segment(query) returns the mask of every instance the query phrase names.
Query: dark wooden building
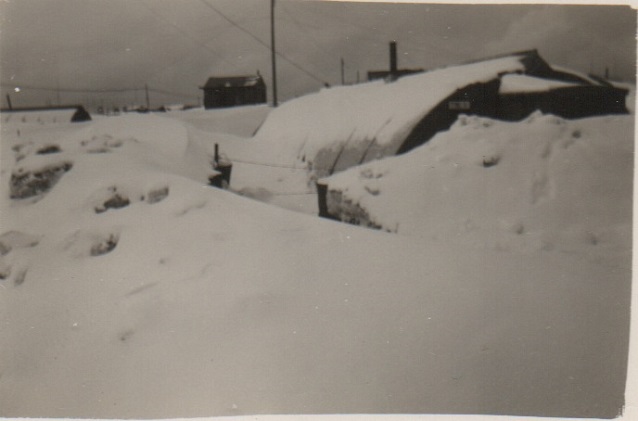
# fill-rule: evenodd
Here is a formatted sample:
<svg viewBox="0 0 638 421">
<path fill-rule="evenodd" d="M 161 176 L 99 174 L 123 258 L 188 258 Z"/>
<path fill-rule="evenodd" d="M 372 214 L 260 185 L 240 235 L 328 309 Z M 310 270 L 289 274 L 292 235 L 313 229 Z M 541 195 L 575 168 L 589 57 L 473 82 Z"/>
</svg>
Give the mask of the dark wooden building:
<svg viewBox="0 0 638 421">
<path fill-rule="evenodd" d="M 263 104 L 267 102 L 266 90 L 266 86 L 262 76 L 258 73 L 258 75 L 222 77 L 210 77 L 204 86 L 199 88 L 204 91 L 204 105 L 205 109 L 232 107 L 237 106 L 259 104 Z"/>
<path fill-rule="evenodd" d="M 438 133 L 449 129 L 460 115 L 473 115 L 507 121 L 521 121 L 536 111 L 569 119 L 616 114 L 629 114 L 626 104 L 628 90 L 617 87 L 602 78 L 552 66 L 543 60 L 535 49 L 468 62 L 453 68 L 457 70 L 465 65 L 494 66 L 494 60 L 511 58 L 521 64 L 514 67 L 510 64 L 499 65 L 479 79 L 468 77 L 467 82 L 460 82 L 457 89 L 448 91 L 433 107 L 426 110 L 420 120 L 406 131 L 406 135 L 395 148 L 384 150 L 381 157 L 405 153 L 429 141 Z M 366 151 L 354 150 L 361 158 L 347 156 L 342 150 L 337 153 L 330 174 L 336 169 L 341 170 L 369 161 Z M 317 185 L 320 217 L 335 218 L 329 211 L 329 196 L 326 184 L 319 181 Z M 442 73 L 426 72 L 415 77 L 422 78 L 424 89 L 436 88 Z M 342 163 L 345 157 L 349 157 L 348 162 Z"/>
<path fill-rule="evenodd" d="M 543 60 L 536 50 L 530 50 L 467 63 L 471 64 L 511 56 L 519 58 L 524 67 L 522 71 L 497 74 L 493 79 L 483 83 L 473 83 L 458 89 L 429 111 L 413 129 L 398 150 L 398 154 L 407 152 L 431 139 L 436 133 L 448 129 L 457 119 L 460 114 L 474 115 L 509 121 L 517 121 L 525 118 L 535 111 L 571 119 L 612 114 L 627 114 L 626 102 L 627 90 L 615 86 L 603 79 L 553 67 Z"/>
</svg>

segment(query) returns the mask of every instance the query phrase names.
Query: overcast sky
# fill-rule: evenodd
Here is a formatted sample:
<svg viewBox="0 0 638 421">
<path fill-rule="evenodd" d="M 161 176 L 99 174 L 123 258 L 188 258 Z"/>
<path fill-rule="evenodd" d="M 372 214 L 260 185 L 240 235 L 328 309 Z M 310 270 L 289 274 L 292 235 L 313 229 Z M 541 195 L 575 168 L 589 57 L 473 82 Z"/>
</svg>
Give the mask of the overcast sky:
<svg viewBox="0 0 638 421">
<path fill-rule="evenodd" d="M 199 88 L 209 76 L 253 74 L 259 70 L 266 79 L 271 99 L 270 24 L 270 0 L 1 0 L 0 5 L 0 76 L 2 84 L 2 107 L 7 106 L 6 93 L 10 94 L 14 107 L 81 102 L 92 107 L 145 103 L 143 87 L 148 84 L 153 107 L 167 103 L 196 103 L 202 95 Z M 497 5 L 460 5 L 361 3 L 285 0 L 276 0 L 276 49 L 284 56 L 277 59 L 279 98 L 284 100 L 317 90 L 325 83 L 340 84 L 340 59 L 344 58 L 346 79 L 349 83 L 364 79 L 368 70 L 388 68 L 388 41 L 398 41 L 399 67 L 428 69 L 513 51 L 536 48 L 548 62 L 589 73 L 603 74 L 607 66 L 613 78 L 628 80 L 635 77 L 636 49 L 636 12 L 626 6 Z M 115 89 L 139 89 L 123 93 L 74 93 L 70 90 L 111 90 Z M 160 90 L 178 95 L 162 94 Z"/>
</svg>

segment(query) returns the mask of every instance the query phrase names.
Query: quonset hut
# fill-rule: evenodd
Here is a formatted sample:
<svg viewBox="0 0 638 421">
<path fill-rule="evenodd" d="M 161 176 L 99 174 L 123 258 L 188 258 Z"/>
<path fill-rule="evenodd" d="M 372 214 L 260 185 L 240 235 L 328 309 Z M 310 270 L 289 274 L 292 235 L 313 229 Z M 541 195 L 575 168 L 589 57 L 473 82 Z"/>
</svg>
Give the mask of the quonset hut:
<svg viewBox="0 0 638 421">
<path fill-rule="evenodd" d="M 609 114 L 624 114 L 628 113 L 625 103 L 628 91 L 614 86 L 602 78 L 595 78 L 550 65 L 543 60 L 535 49 L 468 63 L 468 66 L 507 57 L 517 57 L 523 67 L 519 70 L 499 72 L 493 79 L 469 84 L 456 90 L 438 104 L 415 126 L 396 152 L 404 153 L 424 143 L 440 131 L 448 129 L 460 114 L 475 115 L 510 121 L 518 121 L 537 111 L 570 119 Z"/>
<path fill-rule="evenodd" d="M 356 85 L 333 87 L 283 103 L 269 114 L 255 136 L 255 140 L 279 150 L 294 151 L 286 165 L 306 165 L 314 178 L 318 179 L 369 161 L 407 152 L 425 143 L 437 133 L 449 129 L 461 113 L 511 121 L 521 120 L 536 110 L 569 119 L 599 115 L 628 113 L 625 102 L 628 91 L 614 86 L 607 81 L 550 65 L 533 49 L 490 58 L 401 77 L 393 81 L 378 80 Z"/>
</svg>

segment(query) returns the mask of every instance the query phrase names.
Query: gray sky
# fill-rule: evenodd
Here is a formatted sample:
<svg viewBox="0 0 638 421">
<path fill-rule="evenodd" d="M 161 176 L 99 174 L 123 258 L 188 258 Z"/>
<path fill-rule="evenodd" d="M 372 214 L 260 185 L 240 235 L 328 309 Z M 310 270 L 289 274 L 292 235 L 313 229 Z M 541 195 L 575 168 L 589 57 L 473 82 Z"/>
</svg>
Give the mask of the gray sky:
<svg viewBox="0 0 638 421">
<path fill-rule="evenodd" d="M 14 107 L 80 102 L 93 107 L 144 103 L 144 84 L 150 85 L 152 106 L 164 103 L 196 103 L 208 76 L 252 74 L 259 70 L 266 79 L 271 99 L 270 26 L 270 0 L 0 0 L 0 77 L 2 84 L 2 107 L 6 106 L 6 94 L 10 93 Z M 276 49 L 289 60 L 279 57 L 277 62 L 279 98 L 284 100 L 317 90 L 325 83 L 340 84 L 340 58 L 345 60 L 346 81 L 364 80 L 367 70 L 388 68 L 388 42 L 393 39 L 398 42 L 400 67 L 420 67 L 428 69 L 518 50 L 536 48 L 548 62 L 582 71 L 603 74 L 607 66 L 613 78 L 628 80 L 635 77 L 636 49 L 636 12 L 626 6 L 498 5 L 463 5 L 356 3 L 288 0 L 276 0 Z M 126 93 L 74 93 L 69 90 L 108 90 L 138 88 Z M 179 95 L 167 95 L 157 91 L 173 92 Z"/>
</svg>

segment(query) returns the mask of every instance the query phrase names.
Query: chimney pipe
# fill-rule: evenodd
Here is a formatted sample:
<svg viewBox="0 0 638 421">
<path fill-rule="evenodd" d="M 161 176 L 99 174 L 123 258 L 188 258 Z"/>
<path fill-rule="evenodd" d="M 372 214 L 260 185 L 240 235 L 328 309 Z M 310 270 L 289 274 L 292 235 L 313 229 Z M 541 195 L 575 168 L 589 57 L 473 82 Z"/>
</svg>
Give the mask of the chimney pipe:
<svg viewBox="0 0 638 421">
<path fill-rule="evenodd" d="M 397 45 L 396 41 L 391 41 L 390 44 L 390 71 L 393 75 L 397 73 Z"/>
</svg>

